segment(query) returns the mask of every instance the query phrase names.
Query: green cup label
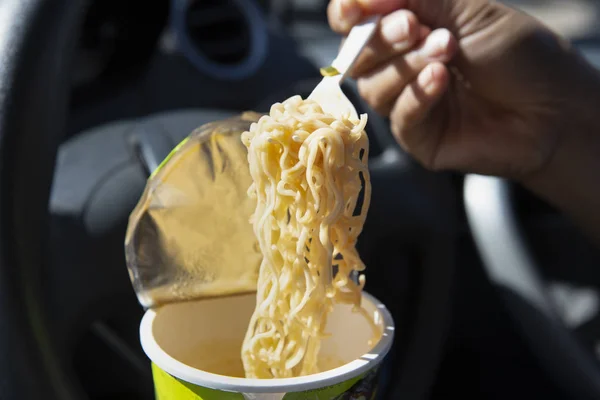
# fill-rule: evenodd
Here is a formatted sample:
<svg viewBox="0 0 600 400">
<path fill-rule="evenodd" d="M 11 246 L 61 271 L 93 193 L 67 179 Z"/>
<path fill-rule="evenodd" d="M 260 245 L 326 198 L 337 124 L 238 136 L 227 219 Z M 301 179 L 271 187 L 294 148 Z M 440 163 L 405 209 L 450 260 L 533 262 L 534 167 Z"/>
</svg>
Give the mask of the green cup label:
<svg viewBox="0 0 600 400">
<path fill-rule="evenodd" d="M 154 380 L 156 399 L 161 400 L 243 400 L 254 399 L 259 400 L 266 399 L 268 395 L 252 394 L 245 394 L 207 388 L 186 382 L 167 373 L 153 363 L 152 368 Z M 316 400 L 372 400 L 375 396 L 377 388 L 377 366 L 359 376 L 334 385 L 302 392 L 291 392 L 284 395 L 280 400 L 303 400 L 307 399 Z M 269 399 L 273 399 L 272 394 Z"/>
<path fill-rule="evenodd" d="M 242 394 L 211 389 L 192 384 L 176 378 L 159 368 L 156 364 L 152 363 L 152 367 L 156 398 L 158 400 L 245 400 Z"/>
</svg>

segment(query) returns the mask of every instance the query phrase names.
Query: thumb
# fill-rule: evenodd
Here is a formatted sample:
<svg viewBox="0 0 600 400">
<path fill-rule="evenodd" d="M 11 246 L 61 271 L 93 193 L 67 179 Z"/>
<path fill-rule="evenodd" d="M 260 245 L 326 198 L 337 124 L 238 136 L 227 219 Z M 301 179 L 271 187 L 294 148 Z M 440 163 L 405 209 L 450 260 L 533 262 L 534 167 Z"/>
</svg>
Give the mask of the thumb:
<svg viewBox="0 0 600 400">
<path fill-rule="evenodd" d="M 405 7 L 408 0 L 331 0 L 328 5 L 327 12 L 330 25 L 333 30 L 342 34 L 347 34 L 350 29 L 362 19 L 366 16 L 377 14 L 386 14 Z"/>
<path fill-rule="evenodd" d="M 400 9 L 406 9 L 413 12 L 421 23 L 433 29 L 444 27 L 449 29 L 455 33 L 456 28 L 460 25 L 468 23 L 473 24 L 473 20 L 489 24 L 491 19 L 495 14 L 490 12 L 499 7 L 494 1 L 486 0 L 331 0 L 328 6 L 328 19 L 333 30 L 345 35 L 354 25 L 367 16 L 377 14 L 385 15 Z"/>
<path fill-rule="evenodd" d="M 408 4 L 408 0 L 355 0 L 366 14 L 387 14 L 401 8 L 406 8 Z"/>
<path fill-rule="evenodd" d="M 444 27 L 448 28 L 456 23 L 462 13 L 465 20 L 470 15 L 474 15 L 490 4 L 490 0 L 346 0 L 346 2 L 353 2 L 359 6 L 364 16 L 369 15 L 380 14 L 385 15 L 402 8 L 413 12 L 417 17 L 421 23 L 428 26 L 433 29 Z"/>
</svg>

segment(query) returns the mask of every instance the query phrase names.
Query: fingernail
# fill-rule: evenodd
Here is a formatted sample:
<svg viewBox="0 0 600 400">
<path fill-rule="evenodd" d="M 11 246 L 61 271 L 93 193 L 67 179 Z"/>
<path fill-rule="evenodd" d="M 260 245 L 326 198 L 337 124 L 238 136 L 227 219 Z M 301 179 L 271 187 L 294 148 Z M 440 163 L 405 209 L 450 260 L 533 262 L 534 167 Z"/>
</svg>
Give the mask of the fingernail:
<svg viewBox="0 0 600 400">
<path fill-rule="evenodd" d="M 435 74 L 434 72 L 435 68 L 434 68 L 430 65 L 429 64 L 417 78 L 419 86 L 422 88 L 426 90 L 432 88 L 435 83 Z"/>
<path fill-rule="evenodd" d="M 430 59 L 436 59 L 441 57 L 445 54 L 451 39 L 451 35 L 449 31 L 445 29 L 440 29 L 432 32 L 426 40 L 423 49 L 422 49 L 424 56 Z"/>
<path fill-rule="evenodd" d="M 395 44 L 402 42 L 408 39 L 409 33 L 409 22 L 405 15 L 399 15 L 395 18 L 392 18 L 385 21 L 381 28 L 381 35 L 388 43 Z"/>
<path fill-rule="evenodd" d="M 360 7 L 355 0 L 340 0 L 338 8 L 339 16 L 343 23 L 350 27 L 357 23 L 360 19 L 361 15 L 361 11 Z"/>
</svg>

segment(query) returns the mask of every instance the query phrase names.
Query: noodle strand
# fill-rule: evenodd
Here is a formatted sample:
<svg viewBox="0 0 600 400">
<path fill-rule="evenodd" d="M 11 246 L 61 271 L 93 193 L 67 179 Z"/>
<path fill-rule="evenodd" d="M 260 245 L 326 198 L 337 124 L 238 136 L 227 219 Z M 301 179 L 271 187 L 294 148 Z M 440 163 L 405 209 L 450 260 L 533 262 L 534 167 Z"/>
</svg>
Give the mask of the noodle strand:
<svg viewBox="0 0 600 400">
<path fill-rule="evenodd" d="M 360 309 L 361 291 L 364 285 L 364 276 L 360 276 L 357 283 L 351 278 L 365 268 L 355 248 L 358 236 L 362 230 L 369 204 L 371 192 L 368 168 L 368 139 L 365 132 L 366 114 L 358 120 L 337 119 L 325 113 L 316 102 L 295 96 L 283 102 L 273 105 L 269 115 L 263 117 L 241 136 L 248 149 L 248 159 L 253 182 L 247 193 L 258 201 L 251 220 L 263 257 L 258 280 L 256 308 L 250 322 L 242 348 L 242 358 L 247 378 L 283 378 L 301 376 L 318 372 L 317 360 L 328 314 L 336 303 L 349 303 Z"/>
</svg>

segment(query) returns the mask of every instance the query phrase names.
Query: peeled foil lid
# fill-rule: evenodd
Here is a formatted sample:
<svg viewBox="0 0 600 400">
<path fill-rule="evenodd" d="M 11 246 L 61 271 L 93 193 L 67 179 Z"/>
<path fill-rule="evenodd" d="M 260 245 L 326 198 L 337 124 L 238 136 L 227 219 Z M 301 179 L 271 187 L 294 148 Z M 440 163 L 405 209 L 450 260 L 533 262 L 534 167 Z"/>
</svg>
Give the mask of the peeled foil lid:
<svg viewBox="0 0 600 400">
<path fill-rule="evenodd" d="M 139 302 L 145 307 L 153 307 L 165 303 L 251 292 L 255 291 L 259 268 L 262 257 L 249 219 L 255 208 L 255 200 L 248 197 L 247 191 L 251 183 L 246 148 L 241 141 L 241 136 L 261 115 L 254 113 L 245 113 L 238 117 L 206 124 L 197 129 L 175 148 L 148 180 L 144 193 L 130 216 L 125 242 L 127 268 Z"/>
</svg>

